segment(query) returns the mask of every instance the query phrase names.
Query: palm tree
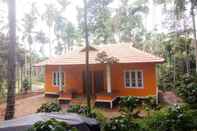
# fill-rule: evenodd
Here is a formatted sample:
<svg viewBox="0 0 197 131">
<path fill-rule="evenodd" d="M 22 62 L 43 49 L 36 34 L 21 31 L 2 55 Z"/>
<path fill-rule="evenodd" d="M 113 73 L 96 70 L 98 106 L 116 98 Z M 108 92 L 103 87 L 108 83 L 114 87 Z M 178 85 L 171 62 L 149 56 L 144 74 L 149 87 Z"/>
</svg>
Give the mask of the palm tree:
<svg viewBox="0 0 197 131">
<path fill-rule="evenodd" d="M 55 20 L 58 14 L 58 12 L 56 8 L 55 8 L 53 4 L 46 4 L 46 6 L 45 4 L 46 10 L 43 16 L 42 16 L 46 23 L 48 27 L 49 35 L 49 56 L 53 55 L 51 54 L 52 52 L 52 41 L 51 36 L 52 38 L 51 32 L 52 34 L 51 30 L 54 25 Z"/>
<path fill-rule="evenodd" d="M 23 37 L 22 39 L 28 43 L 29 51 L 29 76 L 30 88 L 31 90 L 32 72 L 32 46 L 34 41 L 33 40 L 33 35 L 36 33 L 32 30 L 34 29 L 34 25 L 37 19 L 36 15 L 38 14 L 36 10 L 36 7 L 34 3 L 33 4 L 32 2 L 31 9 L 30 13 L 26 14 L 25 15 L 24 19 L 23 20 L 24 24 L 23 25 L 24 28 Z"/>
<path fill-rule="evenodd" d="M 87 92 L 86 91 L 87 99 L 87 103 L 89 114 L 91 111 L 91 100 L 90 89 L 89 74 L 89 45 L 88 34 L 87 19 L 87 2 L 88 1 L 84 0 L 84 17 L 85 31 L 85 35 L 86 51 L 86 72 L 85 70 L 86 74 L 85 72 L 86 76 L 86 90 Z"/>
<path fill-rule="evenodd" d="M 8 56 L 8 79 L 7 83 L 8 87 L 7 98 L 7 104 L 6 109 L 5 120 L 12 119 L 14 117 L 15 109 L 15 84 L 16 76 L 15 72 L 16 72 L 15 66 L 16 60 L 15 55 L 16 57 L 16 14 L 15 0 L 8 0 L 8 10 L 9 28 L 9 39 Z"/>
<path fill-rule="evenodd" d="M 195 53 L 196 57 L 195 55 L 196 63 L 196 73 L 197 71 L 197 43 L 196 28 L 196 24 L 195 15 L 194 11 L 197 6 L 197 1 L 195 0 L 175 0 L 175 14 L 178 16 L 184 13 L 184 12 L 186 8 L 187 2 L 189 2 L 191 6 L 190 9 L 190 13 L 192 18 L 193 34 L 195 46 Z"/>
</svg>

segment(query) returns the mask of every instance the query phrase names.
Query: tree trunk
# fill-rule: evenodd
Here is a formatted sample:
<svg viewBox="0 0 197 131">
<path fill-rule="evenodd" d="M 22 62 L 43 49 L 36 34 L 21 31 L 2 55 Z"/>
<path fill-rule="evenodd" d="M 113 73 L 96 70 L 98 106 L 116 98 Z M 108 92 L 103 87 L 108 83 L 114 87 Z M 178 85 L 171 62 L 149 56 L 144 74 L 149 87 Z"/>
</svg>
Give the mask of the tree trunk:
<svg viewBox="0 0 197 131">
<path fill-rule="evenodd" d="M 86 74 L 85 72 L 86 76 L 86 89 L 87 93 L 86 91 L 87 97 L 87 105 L 90 113 L 91 109 L 91 98 L 90 89 L 90 85 L 89 78 L 90 80 L 89 75 L 89 46 L 88 33 L 87 18 L 87 2 L 88 1 L 84 0 L 84 11 L 85 11 L 84 15 L 85 31 L 85 35 L 86 49 Z"/>
<path fill-rule="evenodd" d="M 176 58 L 174 54 L 174 56 L 173 59 L 174 57 L 173 64 L 173 84 L 175 90 L 176 84 Z"/>
<path fill-rule="evenodd" d="M 20 88 L 20 69 L 18 65 L 16 65 L 16 71 L 17 75 L 16 73 L 17 85 L 17 92 L 15 93 L 19 94 Z"/>
<path fill-rule="evenodd" d="M 32 85 L 32 47 L 31 49 L 32 43 L 28 46 L 30 46 L 29 49 L 30 56 L 29 67 L 29 82 L 30 86 L 29 84 L 30 87 L 29 87 L 31 91 Z"/>
<path fill-rule="evenodd" d="M 23 66 L 21 66 L 20 79 L 20 84 L 21 82 L 20 87 L 20 93 L 22 93 L 23 85 Z"/>
<path fill-rule="evenodd" d="M 51 36 L 51 27 L 49 25 L 49 37 L 50 35 L 49 40 L 49 57 L 53 56 L 52 55 L 52 50 L 51 43 L 52 45 Z"/>
<path fill-rule="evenodd" d="M 16 17 L 15 4 L 15 0 L 8 0 L 8 10 L 9 28 L 9 37 L 8 54 L 8 78 L 7 83 L 8 87 L 7 98 L 7 103 L 6 107 L 5 120 L 8 120 L 13 118 L 14 117 L 15 109 L 15 90 L 16 72 L 15 66 L 16 64 L 16 30 Z"/>
<path fill-rule="evenodd" d="M 26 50 L 24 54 L 25 59 L 24 66 L 24 78 L 28 77 L 27 76 L 27 59 Z"/>
<path fill-rule="evenodd" d="M 191 10 L 192 21 L 193 27 L 193 34 L 195 46 L 195 53 L 196 67 L 196 74 L 197 72 L 197 43 L 196 30 L 196 25 L 195 21 L 196 23 L 195 18 L 194 9 L 194 5 L 192 1 L 192 0 L 191 1 L 191 7 L 192 5 Z"/>
</svg>

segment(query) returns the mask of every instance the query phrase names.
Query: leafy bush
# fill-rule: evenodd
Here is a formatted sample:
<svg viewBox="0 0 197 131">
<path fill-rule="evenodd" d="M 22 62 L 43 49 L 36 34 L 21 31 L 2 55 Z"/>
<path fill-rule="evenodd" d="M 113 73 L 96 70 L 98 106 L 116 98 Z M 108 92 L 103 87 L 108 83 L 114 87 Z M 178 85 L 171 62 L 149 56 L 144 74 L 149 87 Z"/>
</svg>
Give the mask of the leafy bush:
<svg viewBox="0 0 197 131">
<path fill-rule="evenodd" d="M 77 105 L 73 105 L 69 107 L 67 111 L 68 112 L 76 113 L 82 115 L 93 118 L 96 118 L 96 113 L 93 111 L 89 112 L 88 109 L 88 107 L 86 106 Z"/>
<path fill-rule="evenodd" d="M 139 111 L 135 112 L 134 111 L 134 110 L 136 107 L 141 105 L 142 103 L 140 102 L 143 102 L 139 99 L 135 97 L 129 96 L 125 96 L 127 97 L 121 97 L 119 102 L 120 106 L 120 110 L 122 114 L 123 115 L 127 116 L 129 120 L 130 119 L 133 117 L 138 117 L 138 115 Z"/>
<path fill-rule="evenodd" d="M 140 99 L 136 98 L 137 97 L 128 96 L 126 97 L 121 97 L 120 100 L 120 106 L 121 110 L 128 112 L 128 111 L 132 112 L 134 109 L 135 108 L 140 105 L 141 105 L 141 103 Z"/>
<path fill-rule="evenodd" d="M 33 128 L 28 129 L 28 131 L 77 131 L 77 129 L 73 127 L 70 126 L 64 122 L 60 121 L 58 121 L 55 119 L 50 119 L 45 122 L 46 121 L 40 121 L 35 123 L 32 127 Z"/>
<path fill-rule="evenodd" d="M 61 109 L 61 105 L 60 107 L 59 103 L 55 102 L 51 102 L 43 104 L 42 104 L 40 108 L 36 110 L 38 111 L 36 112 L 59 112 Z"/>
<path fill-rule="evenodd" d="M 105 131 L 139 131 L 140 129 L 139 125 L 133 121 L 129 121 L 131 120 L 127 118 L 129 117 L 122 116 L 117 117 L 113 118 L 109 121 L 110 122 L 106 124 L 104 128 Z"/>
<path fill-rule="evenodd" d="M 156 99 L 157 98 L 151 96 L 142 100 L 142 104 L 147 107 L 151 109 L 156 109 L 157 108 Z"/>
<path fill-rule="evenodd" d="M 141 105 L 141 103 L 140 99 L 139 99 L 135 97 L 128 96 L 126 97 L 121 97 L 120 100 L 120 107 L 121 115 L 117 117 L 113 118 L 104 126 L 104 130 L 107 131 L 135 131 L 139 130 L 139 125 L 133 121 L 133 117 L 135 114 L 133 112 L 136 107 L 140 105 Z"/>
<path fill-rule="evenodd" d="M 30 88 L 30 83 L 28 79 L 26 77 L 23 81 L 22 85 L 24 86 L 22 86 L 25 93 L 27 93 L 27 92 Z"/>
<path fill-rule="evenodd" d="M 135 110 L 134 112 L 134 109 L 141 106 L 145 108 L 148 112 L 149 111 L 153 109 L 157 109 L 159 107 L 156 105 L 156 101 L 155 97 L 142 98 L 138 98 L 130 96 L 126 96 L 128 97 L 121 97 L 120 102 L 120 112 L 121 110 L 122 114 L 127 115 L 130 117 L 141 117 L 139 116 L 140 110 Z"/>
<path fill-rule="evenodd" d="M 148 131 L 159 131 L 157 130 L 164 131 L 191 131 L 197 128 L 196 127 L 196 126 L 194 122 L 193 123 L 194 118 L 189 114 L 188 114 L 186 109 L 183 107 L 177 106 L 173 106 L 175 107 L 171 107 L 166 110 L 159 111 L 155 113 L 151 116 L 146 118 L 144 122 L 145 127 L 144 128 Z"/>
<path fill-rule="evenodd" d="M 177 83 L 177 94 L 183 98 L 184 98 L 185 101 L 190 104 L 196 104 L 197 102 L 197 76 L 195 75 L 184 75 Z"/>
<path fill-rule="evenodd" d="M 74 105 L 70 106 L 67 110 L 67 112 L 74 113 L 76 113 L 87 117 L 94 118 L 98 121 L 100 122 L 102 128 L 104 126 L 106 122 L 106 117 L 98 110 L 94 109 L 93 108 L 89 114 L 88 109 L 88 107 L 86 106 L 77 105 Z"/>
</svg>

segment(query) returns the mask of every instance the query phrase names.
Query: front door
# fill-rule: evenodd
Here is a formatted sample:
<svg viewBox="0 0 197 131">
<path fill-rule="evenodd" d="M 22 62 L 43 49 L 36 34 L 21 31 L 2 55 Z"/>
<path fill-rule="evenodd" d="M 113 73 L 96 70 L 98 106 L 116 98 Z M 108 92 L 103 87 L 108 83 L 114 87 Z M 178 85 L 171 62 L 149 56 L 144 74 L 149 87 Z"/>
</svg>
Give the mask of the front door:
<svg viewBox="0 0 197 131">
<path fill-rule="evenodd" d="M 103 71 L 95 71 L 94 74 L 94 93 L 98 93 L 104 91 L 104 75 Z"/>
<path fill-rule="evenodd" d="M 89 81 L 91 93 L 94 94 L 104 91 L 104 75 L 103 71 L 90 71 L 89 74 Z M 86 94 L 86 88 L 85 83 L 86 85 L 85 80 L 85 72 L 83 71 L 82 79 L 83 81 L 83 86 L 84 94 Z"/>
</svg>

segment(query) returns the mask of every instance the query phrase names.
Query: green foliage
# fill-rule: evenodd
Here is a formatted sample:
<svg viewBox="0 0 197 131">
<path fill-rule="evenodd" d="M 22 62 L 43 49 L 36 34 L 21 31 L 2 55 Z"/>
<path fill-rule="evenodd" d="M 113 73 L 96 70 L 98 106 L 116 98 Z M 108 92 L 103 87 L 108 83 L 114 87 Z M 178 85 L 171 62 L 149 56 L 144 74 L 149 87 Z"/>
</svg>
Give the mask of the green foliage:
<svg viewBox="0 0 197 131">
<path fill-rule="evenodd" d="M 117 10 L 115 15 L 113 19 L 114 21 L 113 25 L 114 23 L 115 32 L 117 32 L 118 33 L 120 38 L 118 39 L 122 42 L 131 42 L 135 41 L 139 42 L 143 40 L 144 32 L 146 32 L 143 23 L 143 15 L 146 15 L 148 12 L 148 7 L 146 4 L 147 2 L 142 0 L 142 1 L 139 2 L 139 1 L 132 2 L 128 0 L 122 0 L 120 4 L 120 6 Z"/>
<path fill-rule="evenodd" d="M 52 119 L 47 120 L 46 122 L 44 121 L 40 121 L 35 123 L 32 127 L 33 128 L 28 129 L 28 131 L 77 131 L 77 129 L 73 127 L 69 126 L 69 125 L 62 121 L 57 121 L 57 120 L 52 118 Z"/>
<path fill-rule="evenodd" d="M 60 107 L 59 103 L 55 102 L 50 102 L 48 103 L 42 104 L 40 108 L 37 109 L 37 112 L 59 112 L 61 109 L 61 105 Z"/>
<path fill-rule="evenodd" d="M 129 121 L 131 120 L 127 118 L 129 117 L 122 116 L 118 116 L 118 117 L 113 118 L 105 125 L 104 130 L 107 131 L 139 131 L 140 129 L 138 124 L 133 121 Z"/>
<path fill-rule="evenodd" d="M 95 60 L 103 64 L 105 63 L 109 64 L 118 63 L 119 59 L 115 57 L 111 56 L 108 56 L 106 52 L 105 51 L 101 51 L 103 52 L 97 53 L 97 56 Z"/>
<path fill-rule="evenodd" d="M 28 91 L 26 90 L 30 89 L 30 83 L 28 79 L 26 77 L 23 81 L 22 85 L 24 86 L 22 86 L 25 91 Z"/>
<path fill-rule="evenodd" d="M 114 39 L 112 25 L 112 20 L 110 8 L 108 7 L 112 2 L 112 0 L 89 0 L 87 4 L 88 8 L 87 7 L 88 13 L 88 25 L 89 31 L 92 35 L 94 45 L 95 44 L 102 44 L 102 43 L 106 44 L 113 41 Z"/>
<path fill-rule="evenodd" d="M 195 60 L 194 49 L 192 45 L 192 40 L 189 38 L 188 38 L 181 36 L 178 37 L 173 35 L 167 35 L 166 38 L 161 41 L 161 47 L 160 52 L 161 50 L 161 54 L 165 59 L 166 61 L 167 62 L 159 66 L 158 71 L 159 69 L 159 88 L 163 90 L 176 90 L 176 83 L 183 75 L 188 74 L 189 74 L 195 70 Z"/>
<path fill-rule="evenodd" d="M 184 108 L 186 107 L 177 106 L 173 106 L 163 110 L 155 112 L 153 115 L 148 117 L 141 122 L 144 127 L 141 127 L 148 131 L 159 131 L 157 130 L 166 131 L 191 131 L 195 129 L 196 129 L 196 122 L 195 124 L 193 120 L 196 119 L 191 114 L 191 113 L 187 114 L 188 109 Z"/>
<path fill-rule="evenodd" d="M 74 45 L 75 39 L 76 41 L 78 37 L 77 30 L 76 30 L 74 25 L 66 19 L 63 17 L 60 16 L 56 18 L 54 28 L 55 34 L 57 38 L 57 46 L 55 47 L 56 49 L 56 54 L 61 54 L 67 51 L 70 51 Z"/>
<path fill-rule="evenodd" d="M 139 99 L 135 97 L 129 96 L 127 97 L 121 97 L 120 100 L 120 105 L 121 111 L 128 113 L 128 112 L 132 112 L 134 109 L 135 108 L 141 104 L 141 103 L 140 99 Z"/>
<path fill-rule="evenodd" d="M 135 124 L 134 117 L 135 114 L 136 116 L 136 113 L 133 113 L 133 112 L 136 107 L 141 105 L 142 103 L 143 102 L 139 99 L 135 97 L 128 96 L 126 97 L 121 97 L 120 99 L 120 103 L 119 101 L 120 107 L 121 115 L 117 117 L 110 119 L 110 121 L 104 126 L 104 130 L 109 131 L 135 131 L 139 130 L 139 126 L 136 122 Z"/>
<path fill-rule="evenodd" d="M 96 113 L 93 111 L 89 112 L 88 109 L 88 107 L 86 106 L 77 105 L 73 105 L 69 107 L 67 111 L 68 112 L 75 113 L 89 117 L 94 118 L 96 118 Z"/>
<path fill-rule="evenodd" d="M 149 97 L 142 100 L 142 105 L 150 109 L 155 109 L 159 106 L 156 104 L 156 98 L 154 97 L 150 97 L 152 96 Z"/>
<path fill-rule="evenodd" d="M 76 113 L 87 117 L 94 118 L 98 121 L 99 121 L 102 127 L 106 124 L 106 118 L 100 111 L 96 109 L 92 109 L 90 113 L 88 110 L 88 107 L 86 106 L 77 105 L 74 105 L 70 106 L 67 110 L 67 112 L 74 113 Z"/>
<path fill-rule="evenodd" d="M 197 77 L 196 75 L 191 75 L 185 74 L 187 75 L 184 75 L 181 77 L 177 83 L 176 88 L 177 86 L 177 94 L 182 97 L 183 97 L 186 102 L 190 104 L 196 104 L 197 102 Z"/>
</svg>

